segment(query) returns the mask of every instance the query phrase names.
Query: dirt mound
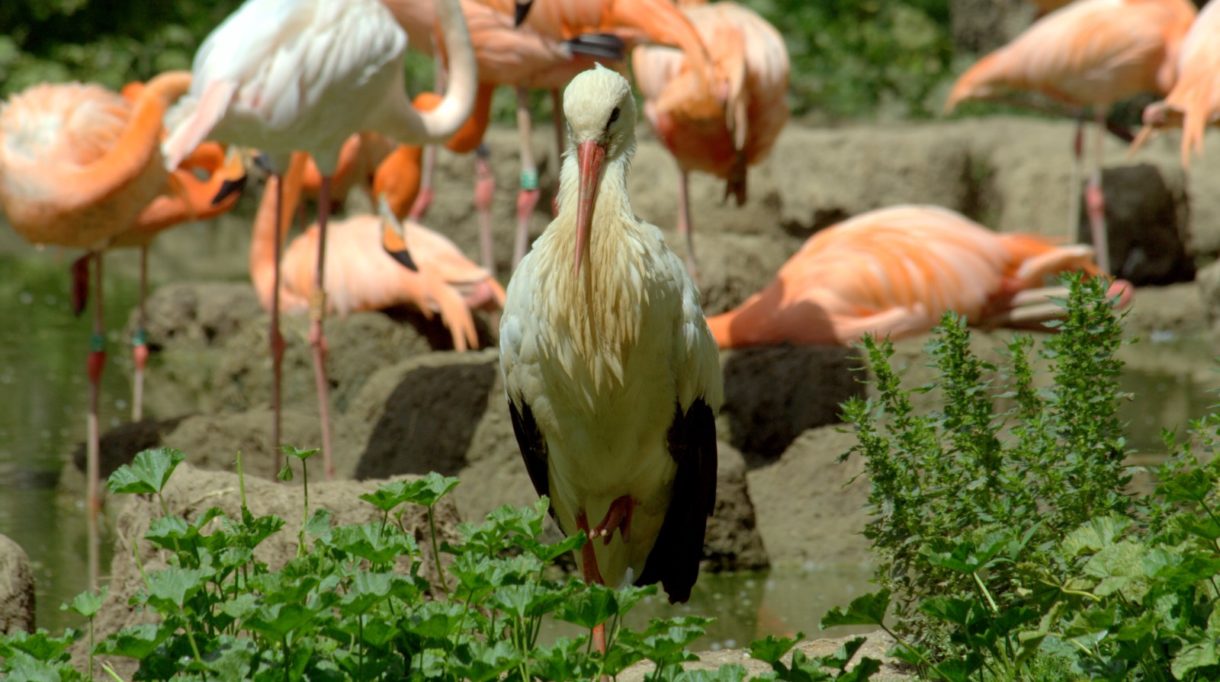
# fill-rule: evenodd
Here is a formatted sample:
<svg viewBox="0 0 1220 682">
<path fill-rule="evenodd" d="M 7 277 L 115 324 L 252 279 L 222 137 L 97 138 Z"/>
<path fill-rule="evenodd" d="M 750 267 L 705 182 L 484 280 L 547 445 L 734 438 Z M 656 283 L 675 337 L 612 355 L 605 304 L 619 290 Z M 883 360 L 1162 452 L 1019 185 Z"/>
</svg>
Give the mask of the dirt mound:
<svg viewBox="0 0 1220 682">
<path fill-rule="evenodd" d="M 146 621 L 149 616 L 129 605 L 127 600 L 145 584 L 140 574 L 166 566 L 162 553 L 143 538 L 152 520 L 162 514 L 156 500 L 125 495 L 117 520 L 115 557 L 112 564 L 109 594 L 95 621 L 96 637 L 100 639 L 126 626 Z M 162 494 L 170 513 L 193 520 L 211 508 L 220 508 L 229 518 L 240 518 L 239 478 L 233 474 L 200 470 L 183 463 L 176 471 Z M 251 512 L 256 516 L 274 514 L 285 520 L 284 528 L 261 545 L 255 552 L 256 558 L 274 569 L 296 555 L 302 508 L 301 488 L 250 477 L 245 480 L 246 498 Z M 310 507 L 330 510 L 335 525 L 366 523 L 381 519 L 381 512 L 357 496 L 374 490 L 387 481 L 372 480 L 363 482 L 347 481 L 310 484 Z M 421 574 L 431 581 L 435 579 L 426 513 L 421 508 L 410 507 L 404 513 L 403 526 L 413 533 L 423 555 Z M 443 501 L 435 507 L 439 542 L 455 541 L 457 517 L 452 503 Z M 125 678 L 130 679 L 131 661 L 124 659 L 110 660 Z M 79 642 L 73 651 L 77 657 L 83 656 L 85 645 Z"/>
<path fill-rule="evenodd" d="M 35 622 L 35 585 L 33 571 L 28 557 L 20 545 L 4 535 L 0 535 L 0 635 L 13 633 L 19 630 L 33 633 Z"/>
<path fill-rule="evenodd" d="M 863 473 L 863 462 L 858 456 L 839 463 L 838 458 L 856 444 L 855 435 L 839 426 L 827 426 L 806 431 L 772 464 L 749 471 L 748 478 L 750 488 L 767 493 L 756 495 L 755 504 L 764 541 L 774 564 L 799 564 L 809 561 L 825 564 L 857 564 L 870 562 L 869 543 L 861 534 L 869 517 L 866 506 L 870 485 Z"/>
<path fill-rule="evenodd" d="M 146 329 L 149 347 L 154 351 L 172 347 L 217 347 L 246 327 L 249 321 L 261 315 L 261 308 L 251 286 L 247 283 L 213 282 L 188 282 L 176 281 L 159 287 L 146 301 Z M 134 328 L 135 316 L 133 311 L 128 327 Z"/>
<path fill-rule="evenodd" d="M 726 399 L 718 424 L 720 436 L 741 450 L 752 467 L 777 458 L 803 432 L 810 428 L 840 422 L 839 404 L 848 398 L 863 395 L 862 375 L 856 369 L 864 364 L 856 351 L 846 348 L 781 346 L 725 351 L 721 353 Z"/>
<path fill-rule="evenodd" d="M 187 461 L 201 469 L 234 472 L 237 453 L 242 454 L 243 468 L 247 474 L 270 480 L 275 479 L 274 456 L 270 442 L 272 415 L 270 408 L 257 408 L 246 412 L 217 415 L 195 415 L 183 419 L 176 429 L 165 436 L 162 444 L 178 449 L 187 455 Z M 281 436 L 283 443 L 300 447 L 317 447 L 321 440 L 320 424 L 315 411 L 288 409 L 282 413 Z M 351 479 L 359 452 L 350 430 L 340 418 L 334 426 L 333 452 L 337 479 Z M 322 480 L 321 459 L 310 459 L 311 480 Z"/>
</svg>

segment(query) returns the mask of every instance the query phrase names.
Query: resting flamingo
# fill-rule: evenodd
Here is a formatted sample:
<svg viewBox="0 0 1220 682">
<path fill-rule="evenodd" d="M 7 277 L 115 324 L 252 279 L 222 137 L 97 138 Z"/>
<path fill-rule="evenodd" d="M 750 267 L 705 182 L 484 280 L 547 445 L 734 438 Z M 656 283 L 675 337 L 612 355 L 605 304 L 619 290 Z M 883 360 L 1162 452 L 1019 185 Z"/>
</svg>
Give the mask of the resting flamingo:
<svg viewBox="0 0 1220 682">
<path fill-rule="evenodd" d="M 532 126 L 529 114 L 528 90 L 541 89 L 552 91 L 558 150 L 565 146 L 558 92 L 573 76 L 599 62 L 620 61 L 628 48 L 645 42 L 678 46 L 693 61 L 696 73 L 709 74 L 707 54 L 696 30 L 682 13 L 665 0 L 549 0 L 543 3 L 519 3 L 515 0 L 463 0 L 463 8 L 473 37 L 482 90 L 487 93 L 474 117 L 484 122 L 488 121 L 491 91 L 498 85 L 514 86 L 517 96 L 517 117 L 522 170 L 512 262 L 514 268 L 529 247 L 529 220 L 540 197 L 537 166 L 532 149 Z M 412 39 L 412 44 L 427 51 L 433 19 L 432 2 L 413 0 L 383 0 Z M 431 192 L 426 162 L 420 205 L 411 214 L 416 217 L 422 216 Z M 490 244 L 490 234 L 482 236 L 484 244 Z M 490 265 L 484 252 L 484 267 Z"/>
<path fill-rule="evenodd" d="M 1182 44 L 1178 62 L 1178 75 L 1176 83 L 1164 100 L 1149 105 L 1144 112 L 1144 128 L 1132 146 L 1133 150 L 1138 148 L 1154 130 L 1172 127 L 1182 128 L 1181 161 L 1183 168 L 1189 168 L 1192 153 L 1202 153 L 1205 128 L 1220 122 L 1220 46 L 1215 39 L 1220 33 L 1220 3 L 1209 3 L 1200 12 Z"/>
<path fill-rule="evenodd" d="M 683 55 L 673 49 L 649 46 L 637 47 L 632 54 L 633 73 L 645 99 L 644 112 L 660 138 L 679 164 L 678 231 L 686 243 L 686 264 L 693 277 L 697 271 L 688 193 L 688 175 L 691 170 L 705 171 L 726 180 L 725 197 L 732 195 L 740 206 L 747 198 L 747 166 L 757 164 L 767 156 L 788 119 L 787 93 L 790 61 L 782 35 L 754 11 L 729 1 L 708 5 L 695 4 L 683 10 L 698 29 L 712 59 L 718 81 L 729 83 L 727 105 L 723 108 L 705 106 L 709 99 L 716 99 L 711 83 L 692 74 Z"/>
<path fill-rule="evenodd" d="M 380 215 L 359 214 L 337 222 L 330 238 L 325 271 L 329 311 L 341 314 L 403 306 L 414 308 L 429 317 L 438 312 L 451 334 L 454 348 L 461 351 L 479 346 L 472 310 L 498 311 L 504 302 L 505 291 L 487 272 L 467 259 L 449 239 L 413 222 L 399 223 L 384 198 L 380 198 Z M 284 176 L 270 178 L 255 221 L 250 253 L 251 276 L 263 307 L 270 310 L 274 297 L 276 240 L 275 201 L 282 180 L 284 216 L 277 239 L 283 239 L 301 192 L 301 182 L 306 160 L 303 154 L 296 154 Z M 280 266 L 281 307 L 288 312 L 307 312 L 316 283 L 311 274 L 316 270 L 317 247 L 320 231 L 315 223 L 285 249 Z M 409 243 L 409 258 L 416 263 L 416 270 L 404 265 L 408 252 L 403 242 Z"/>
<path fill-rule="evenodd" d="M 331 186 L 332 201 L 343 201 L 352 187 L 361 186 L 375 201 L 384 198 L 393 214 L 399 218 L 410 215 L 413 222 L 418 222 L 419 196 L 423 193 L 421 163 L 427 164 L 419 145 L 394 143 L 378 133 L 363 132 L 350 137 L 343 146 Z M 491 89 L 480 87 L 476 95 L 475 113 L 444 144 L 446 149 L 461 154 L 476 150 L 476 180 L 475 203 L 479 221 L 483 267 L 490 273 L 494 273 L 490 227 L 491 223 L 490 209 L 494 190 L 494 180 L 482 142 L 490 112 Z M 303 189 L 308 194 L 316 196 L 320 190 L 321 174 L 311 158 L 305 170 Z M 413 99 L 416 108 L 427 111 L 437 107 L 443 98 L 433 93 L 423 91 Z"/>
<path fill-rule="evenodd" d="M 310 334 L 321 420 L 323 469 L 327 478 L 334 478 L 323 323 L 326 308 L 324 267 L 329 199 L 329 178 L 334 172 L 343 143 L 350 134 L 365 130 L 380 131 L 399 141 L 419 143 L 447 138 L 467 119 L 473 103 L 476 78 L 472 48 L 458 0 L 440 0 L 438 15 L 451 65 L 450 86 L 444 102 L 434 111 L 421 113 L 411 106 L 403 87 L 402 67 L 408 37 L 378 0 L 248 0 L 209 35 L 194 57 L 195 79 L 185 114 L 165 145 L 171 168 L 204 138 L 257 148 L 270 156 L 273 168 L 282 170 L 290 153 L 303 150 L 316 159 L 324 177 L 319 200 L 319 230 L 316 284 L 310 304 Z M 279 469 L 279 385 L 273 387 L 273 452 Z M 271 343 L 273 351 L 282 347 L 278 327 L 277 287 L 273 287 Z"/>
<path fill-rule="evenodd" d="M 1012 90 L 1036 91 L 1075 108 L 1092 107 L 1097 123 L 1093 166 L 1085 198 L 1093 240 L 1102 270 L 1109 272 L 1109 254 L 1105 223 L 1104 196 L 1101 186 L 1102 149 L 1105 114 L 1109 106 L 1122 99 L 1144 92 L 1167 92 L 1174 82 L 1177 50 L 1197 12 L 1188 0 L 1078 0 L 1041 18 L 1009 44 L 984 57 L 957 80 L 946 102 L 946 113 L 964 101 L 994 98 Z M 1075 240 L 1076 208 L 1072 208 L 1069 238 Z M 1074 203 L 1079 194 L 1074 174 L 1070 192 Z"/>
<path fill-rule="evenodd" d="M 172 72 L 153 78 L 134 104 L 100 86 L 75 83 L 37 85 L 11 97 L 0 110 L 0 205 L 16 232 L 30 242 L 85 250 L 87 255 L 74 266 L 77 291 L 87 287 L 89 260 L 93 260 L 94 298 L 93 327 L 87 366 L 89 385 L 86 449 L 86 506 L 91 529 L 96 529 L 99 495 L 99 433 L 98 414 L 101 377 L 105 361 L 101 253 L 117 235 L 132 228 L 138 216 L 166 186 L 168 176 L 157 145 L 162 131 L 161 120 L 169 103 L 188 89 L 191 77 L 185 72 Z M 88 565 L 90 583 L 95 584 L 98 571 L 96 537 L 90 537 Z"/>
<path fill-rule="evenodd" d="M 870 334 L 899 338 L 927 332 L 951 309 L 976 326 L 1035 326 L 1061 312 L 1046 297 L 1063 293 L 1061 288 L 1041 289 L 1047 277 L 1075 269 L 1096 275 L 1092 248 L 1083 245 L 1055 246 L 1046 239 L 1032 235 L 995 233 L 955 212 L 935 206 L 901 205 L 868 212 L 815 233 L 780 269 L 774 281 L 733 310 L 709 318 L 708 323 L 721 348 L 782 344 L 849 345 Z M 1110 288 L 1124 306 L 1130 299 L 1130 285 L 1119 280 Z"/>
</svg>

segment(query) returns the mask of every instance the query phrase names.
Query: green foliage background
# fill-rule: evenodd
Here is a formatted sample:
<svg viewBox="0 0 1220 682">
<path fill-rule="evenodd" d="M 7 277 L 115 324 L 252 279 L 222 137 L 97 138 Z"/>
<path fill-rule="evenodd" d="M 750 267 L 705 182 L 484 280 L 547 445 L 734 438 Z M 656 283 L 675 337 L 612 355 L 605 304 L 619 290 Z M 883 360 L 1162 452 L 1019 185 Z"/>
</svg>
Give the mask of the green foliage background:
<svg viewBox="0 0 1220 682">
<path fill-rule="evenodd" d="M 792 104 L 795 115 L 831 120 L 888 115 L 926 117 L 936 108 L 929 96 L 950 74 L 952 55 L 948 0 L 739 0 L 760 12 L 784 33 L 792 59 Z M 0 96 L 5 97 L 40 81 L 92 80 L 116 89 L 129 80 L 145 79 L 162 70 L 189 68 L 194 51 L 209 31 L 240 4 L 237 0 L 6 0 L 0 3 Z M 407 62 L 412 85 L 430 83 L 430 68 L 425 60 L 415 56 Z M 497 106 L 499 115 L 509 117 L 511 106 Z"/>
</svg>

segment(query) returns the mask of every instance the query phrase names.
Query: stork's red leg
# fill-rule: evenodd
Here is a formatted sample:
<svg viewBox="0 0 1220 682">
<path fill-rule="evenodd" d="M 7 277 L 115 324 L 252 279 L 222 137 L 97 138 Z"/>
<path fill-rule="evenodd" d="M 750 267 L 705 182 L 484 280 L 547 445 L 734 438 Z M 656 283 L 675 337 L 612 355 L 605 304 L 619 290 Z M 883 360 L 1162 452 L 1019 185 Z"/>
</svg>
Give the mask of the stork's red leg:
<svg viewBox="0 0 1220 682">
<path fill-rule="evenodd" d="M 537 169 L 532 150 L 532 128 L 529 110 L 528 91 L 524 88 L 517 88 L 517 119 L 520 139 L 521 167 L 521 185 L 517 202 L 517 232 L 515 236 L 513 256 L 513 266 L 514 270 L 527 251 L 529 244 L 529 226 L 530 218 L 539 200 L 540 194 Z"/>
<path fill-rule="evenodd" d="M 325 254 L 331 177 L 323 176 L 319 192 L 319 244 L 315 286 L 310 302 L 310 326 L 309 339 L 313 352 L 315 383 L 318 397 L 321 427 L 322 453 L 324 474 L 327 480 L 334 479 L 334 470 L 331 447 L 329 404 L 329 387 L 325 366 L 326 346 L 323 325 L 326 309 L 326 297 L 324 287 L 324 276 Z"/>
<path fill-rule="evenodd" d="M 624 495 L 615 499 L 611 504 L 605 517 L 597 527 L 593 529 L 591 537 L 602 537 L 605 545 L 609 544 L 615 530 L 619 530 L 624 541 L 629 540 L 630 525 L 635 503 L 634 499 L 629 495 Z"/>
<path fill-rule="evenodd" d="M 584 579 L 588 583 L 605 584 L 596 563 L 596 558 L 592 543 L 592 537 L 586 515 L 583 511 L 577 514 L 576 520 L 578 528 L 584 532 L 590 539 L 586 541 L 581 550 L 582 554 L 582 570 Z M 592 635 L 594 646 L 599 653 L 605 654 L 606 648 L 604 624 L 598 624 L 593 629 Z"/>
</svg>

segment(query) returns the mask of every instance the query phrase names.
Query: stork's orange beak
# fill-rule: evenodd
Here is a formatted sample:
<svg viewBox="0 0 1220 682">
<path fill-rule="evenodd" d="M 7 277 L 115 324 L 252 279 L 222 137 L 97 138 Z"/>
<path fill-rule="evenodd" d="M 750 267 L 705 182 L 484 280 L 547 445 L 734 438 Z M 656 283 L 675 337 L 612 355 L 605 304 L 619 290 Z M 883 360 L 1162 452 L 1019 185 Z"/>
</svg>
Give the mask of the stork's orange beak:
<svg viewBox="0 0 1220 682">
<path fill-rule="evenodd" d="M 581 266 L 586 256 L 594 209 L 600 185 L 603 164 L 606 154 L 606 147 L 597 140 L 589 140 L 579 144 L 577 149 L 579 176 L 577 226 L 574 271 L 579 276 Z"/>
</svg>

